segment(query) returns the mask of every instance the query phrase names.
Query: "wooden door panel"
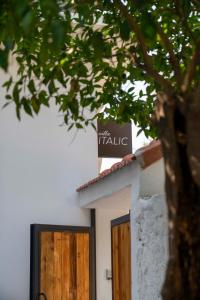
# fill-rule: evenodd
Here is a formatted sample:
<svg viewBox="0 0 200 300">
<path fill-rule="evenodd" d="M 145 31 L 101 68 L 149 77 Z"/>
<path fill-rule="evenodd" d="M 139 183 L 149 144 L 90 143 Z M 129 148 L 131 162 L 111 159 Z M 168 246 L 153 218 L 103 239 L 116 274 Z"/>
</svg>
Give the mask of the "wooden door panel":
<svg viewBox="0 0 200 300">
<path fill-rule="evenodd" d="M 41 292 L 45 293 L 45 296 L 46 294 L 48 300 L 54 300 L 54 294 L 53 290 L 54 286 L 54 263 L 53 265 L 54 259 L 54 235 L 51 231 L 46 233 L 41 233 L 41 246 L 42 244 L 41 251 L 41 257 L 40 278 L 40 282 Z"/>
<path fill-rule="evenodd" d="M 62 295 L 63 299 L 68 299 L 70 300 L 71 297 L 70 292 L 70 267 L 69 269 L 70 261 L 70 234 L 68 233 L 63 232 L 62 235 L 62 267 L 62 278 L 68 278 L 68 280 L 62 280 Z"/>
<path fill-rule="evenodd" d="M 44 293 L 48 300 L 89 300 L 89 233 L 56 232 L 40 232 L 40 293 Z"/>
<path fill-rule="evenodd" d="M 113 268 L 112 272 L 113 288 L 113 299 L 116 300 L 120 300 L 120 288 L 119 290 L 120 285 L 119 264 L 119 246 L 118 231 L 118 227 L 116 226 L 112 228 L 112 264 Z"/>
<path fill-rule="evenodd" d="M 89 253 L 87 245 L 88 245 L 89 241 L 89 237 L 90 236 L 79 233 L 77 235 L 77 247 L 76 251 L 77 259 L 77 300 L 89 300 L 89 268 L 87 267 L 89 264 Z"/>
<path fill-rule="evenodd" d="M 55 232 L 54 235 L 54 246 L 53 265 L 54 270 L 53 279 L 53 290 L 54 300 L 59 299 L 57 300 L 62 300 L 62 280 L 65 280 L 63 279 L 62 278 L 62 251 L 61 253 L 62 247 L 62 233 L 60 232 Z"/>
<path fill-rule="evenodd" d="M 112 226 L 112 269 L 113 277 L 112 275 L 113 281 L 113 300 L 131 300 L 131 243 L 130 226 L 130 222 L 122 222 L 124 223 Z"/>
</svg>

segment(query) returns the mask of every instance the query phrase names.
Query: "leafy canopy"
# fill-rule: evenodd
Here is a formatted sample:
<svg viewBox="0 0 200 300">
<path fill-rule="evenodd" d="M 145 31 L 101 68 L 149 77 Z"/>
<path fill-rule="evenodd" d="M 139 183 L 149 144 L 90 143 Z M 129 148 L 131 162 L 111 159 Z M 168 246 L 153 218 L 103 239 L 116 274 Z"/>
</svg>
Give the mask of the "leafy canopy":
<svg viewBox="0 0 200 300">
<path fill-rule="evenodd" d="M 0 67 L 7 71 L 10 63 L 10 54 L 15 56 L 18 64 L 16 76 L 11 76 L 4 86 L 7 90 L 6 106 L 10 103 L 14 102 L 16 106 L 16 113 L 20 120 L 21 109 L 31 116 L 39 113 L 41 106 L 49 106 L 51 102 L 55 102 L 64 116 L 64 120 L 66 124 L 80 128 L 92 122 L 92 118 L 85 117 L 85 111 L 90 110 L 95 118 L 97 111 L 104 107 L 104 113 L 98 114 L 102 117 L 106 115 L 120 122 L 125 122 L 131 119 L 148 135 L 155 136 L 155 130 L 151 117 L 153 113 L 156 96 L 159 91 L 182 94 L 189 92 L 195 87 L 199 79 L 200 19 L 200 2 L 196 0 L 120 0 L 29 0 L 1 0 L 0 11 Z M 146 89 L 136 93 L 137 81 L 145 81 Z"/>
</svg>

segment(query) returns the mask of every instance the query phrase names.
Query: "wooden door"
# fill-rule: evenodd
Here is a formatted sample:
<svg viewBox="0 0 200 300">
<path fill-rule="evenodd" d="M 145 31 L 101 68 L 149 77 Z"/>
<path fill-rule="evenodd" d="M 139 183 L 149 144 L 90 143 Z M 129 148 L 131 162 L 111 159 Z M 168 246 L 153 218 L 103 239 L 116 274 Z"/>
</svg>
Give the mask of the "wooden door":
<svg viewBox="0 0 200 300">
<path fill-rule="evenodd" d="M 126 215 L 111 222 L 112 244 L 112 288 L 113 300 L 131 300 L 131 245 L 130 222 L 130 216 Z"/>
<path fill-rule="evenodd" d="M 38 240 L 37 251 L 38 260 L 35 261 L 35 272 L 37 276 L 35 274 L 35 285 L 33 289 L 31 299 L 38 300 L 92 300 L 91 293 L 91 276 L 90 272 L 91 266 L 90 251 L 91 247 L 90 238 L 90 232 L 88 228 L 73 227 L 67 227 L 63 230 L 65 228 L 56 226 L 57 227 L 44 227 L 39 231 L 37 236 Z"/>
</svg>

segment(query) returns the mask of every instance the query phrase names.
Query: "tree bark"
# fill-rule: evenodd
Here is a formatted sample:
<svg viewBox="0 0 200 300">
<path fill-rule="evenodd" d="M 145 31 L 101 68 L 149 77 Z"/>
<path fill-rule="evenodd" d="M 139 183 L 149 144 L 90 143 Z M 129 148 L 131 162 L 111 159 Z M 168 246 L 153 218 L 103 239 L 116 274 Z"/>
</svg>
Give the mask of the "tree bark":
<svg viewBox="0 0 200 300">
<path fill-rule="evenodd" d="M 166 185 L 166 199 L 168 208 L 169 228 L 169 259 L 166 276 L 162 291 L 162 300 L 200 300 L 200 104 L 194 103 L 192 98 L 182 98 L 178 95 L 170 96 L 163 93 L 158 94 L 158 101 L 156 113 L 160 138 L 162 146 L 165 165 Z"/>
</svg>

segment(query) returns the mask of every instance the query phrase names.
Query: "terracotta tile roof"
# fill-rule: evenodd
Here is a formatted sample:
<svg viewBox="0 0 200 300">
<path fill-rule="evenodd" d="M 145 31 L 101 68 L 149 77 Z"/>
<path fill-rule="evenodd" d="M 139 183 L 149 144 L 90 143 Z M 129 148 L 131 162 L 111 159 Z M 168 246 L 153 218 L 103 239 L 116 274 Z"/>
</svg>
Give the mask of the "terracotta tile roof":
<svg viewBox="0 0 200 300">
<path fill-rule="evenodd" d="M 78 188 L 77 187 L 77 192 L 79 192 L 85 189 L 113 173 L 131 164 L 137 159 L 144 170 L 146 168 L 158 160 L 162 157 L 162 153 L 160 141 L 153 141 L 148 145 L 141 148 L 137 150 L 135 154 L 130 154 L 126 156 L 121 160 L 123 161 L 118 162 L 111 166 L 111 168 L 105 170 L 99 174 L 99 176 L 82 185 Z"/>
<path fill-rule="evenodd" d="M 148 145 L 137 150 L 135 153 L 136 158 L 139 162 L 142 168 L 144 169 L 146 168 L 155 162 L 162 158 L 162 153 L 161 144 L 159 140 L 154 140 Z"/>
</svg>

